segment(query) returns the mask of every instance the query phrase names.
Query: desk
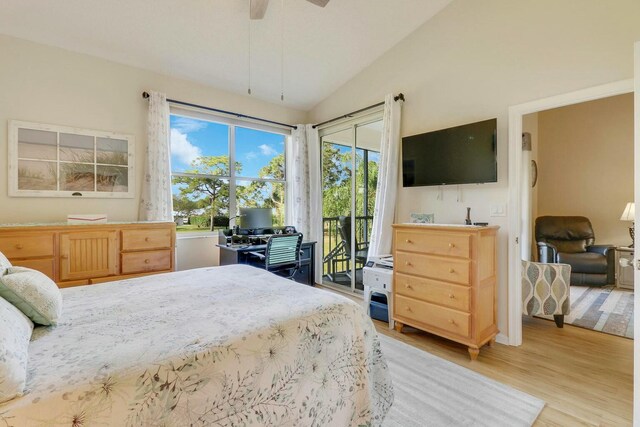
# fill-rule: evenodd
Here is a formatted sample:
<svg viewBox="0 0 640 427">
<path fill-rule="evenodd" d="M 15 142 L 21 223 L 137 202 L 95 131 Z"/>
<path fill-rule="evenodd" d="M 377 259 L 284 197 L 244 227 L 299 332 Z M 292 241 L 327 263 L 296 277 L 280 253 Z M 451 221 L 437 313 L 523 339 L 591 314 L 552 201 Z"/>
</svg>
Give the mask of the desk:
<svg viewBox="0 0 640 427">
<path fill-rule="evenodd" d="M 243 264 L 262 266 L 250 258 L 249 252 L 257 252 L 266 250 L 266 244 L 258 245 L 240 245 L 229 246 L 222 244 L 217 245 L 220 249 L 220 265 Z M 301 257 L 301 265 L 294 277 L 295 281 L 301 283 L 314 286 L 315 268 L 315 241 L 303 241 L 301 247 L 302 252 Z"/>
</svg>

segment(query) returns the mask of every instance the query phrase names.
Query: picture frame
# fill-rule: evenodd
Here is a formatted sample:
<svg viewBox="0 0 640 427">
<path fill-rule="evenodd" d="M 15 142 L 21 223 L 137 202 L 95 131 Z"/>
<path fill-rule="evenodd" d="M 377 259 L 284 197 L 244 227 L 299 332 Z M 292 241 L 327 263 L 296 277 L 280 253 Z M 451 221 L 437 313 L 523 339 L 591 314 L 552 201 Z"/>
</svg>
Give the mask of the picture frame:
<svg viewBox="0 0 640 427">
<path fill-rule="evenodd" d="M 23 121 L 9 120 L 8 155 L 8 188 L 10 197 L 135 198 L 135 140 L 134 135 Z"/>
<path fill-rule="evenodd" d="M 435 222 L 434 219 L 434 214 L 432 213 L 411 213 L 410 216 L 410 222 L 416 224 L 432 224 Z"/>
</svg>

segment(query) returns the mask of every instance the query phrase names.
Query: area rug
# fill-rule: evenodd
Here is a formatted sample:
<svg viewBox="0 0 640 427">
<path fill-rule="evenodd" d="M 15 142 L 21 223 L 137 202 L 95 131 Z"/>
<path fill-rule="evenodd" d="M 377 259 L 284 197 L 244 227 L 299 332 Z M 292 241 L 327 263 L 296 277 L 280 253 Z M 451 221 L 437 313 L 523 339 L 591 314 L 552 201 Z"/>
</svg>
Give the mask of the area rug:
<svg viewBox="0 0 640 427">
<path fill-rule="evenodd" d="M 613 286 L 598 287 L 570 286 L 571 313 L 565 317 L 565 323 L 584 328 L 633 339 L 634 325 L 633 301 L 634 297 L 633 291 L 620 289 Z M 548 319 L 553 318 L 548 316 L 539 316 Z"/>
<path fill-rule="evenodd" d="M 383 427 L 472 426 L 531 426 L 543 408 L 545 403 L 539 399 L 488 378 L 475 372 L 435 356 L 394 339 L 380 335 L 382 350 L 388 362 L 395 395 L 393 405 L 384 422 Z M 482 363 L 480 360 L 472 363 Z"/>
</svg>

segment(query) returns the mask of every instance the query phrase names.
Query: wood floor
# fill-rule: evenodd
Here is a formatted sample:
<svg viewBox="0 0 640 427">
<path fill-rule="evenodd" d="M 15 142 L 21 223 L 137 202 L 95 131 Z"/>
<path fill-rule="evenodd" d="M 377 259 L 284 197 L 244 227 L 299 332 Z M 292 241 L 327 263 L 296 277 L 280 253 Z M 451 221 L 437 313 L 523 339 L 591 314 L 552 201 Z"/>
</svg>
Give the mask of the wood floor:
<svg viewBox="0 0 640 427">
<path fill-rule="evenodd" d="M 395 338 L 544 400 L 546 405 L 534 426 L 626 426 L 632 424 L 633 401 L 633 340 L 566 325 L 561 330 L 551 321 L 534 318 L 523 318 L 523 346 L 517 347 L 496 344 L 491 348 L 483 347 L 477 361 L 470 362 L 466 347 L 406 326 L 402 334 L 389 330 L 386 323 L 374 321 L 378 332 Z M 351 296 L 355 301 L 362 302 L 358 298 Z"/>
</svg>

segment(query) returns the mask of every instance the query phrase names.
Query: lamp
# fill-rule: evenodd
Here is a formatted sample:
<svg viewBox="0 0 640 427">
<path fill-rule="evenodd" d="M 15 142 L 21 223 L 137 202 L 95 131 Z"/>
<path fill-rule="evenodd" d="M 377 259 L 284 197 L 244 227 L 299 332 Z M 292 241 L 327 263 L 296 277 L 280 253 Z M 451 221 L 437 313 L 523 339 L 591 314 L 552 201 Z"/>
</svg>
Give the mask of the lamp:
<svg viewBox="0 0 640 427">
<path fill-rule="evenodd" d="M 634 247 L 634 225 L 633 221 L 635 220 L 635 202 L 628 202 L 620 218 L 621 221 L 632 221 L 632 225 L 629 228 L 629 233 L 631 237 L 632 241 L 629 247 Z"/>
</svg>

